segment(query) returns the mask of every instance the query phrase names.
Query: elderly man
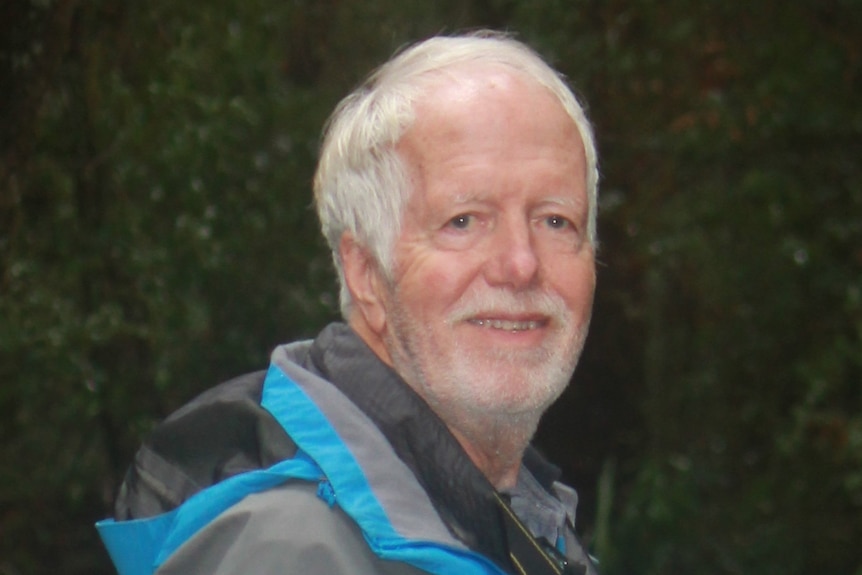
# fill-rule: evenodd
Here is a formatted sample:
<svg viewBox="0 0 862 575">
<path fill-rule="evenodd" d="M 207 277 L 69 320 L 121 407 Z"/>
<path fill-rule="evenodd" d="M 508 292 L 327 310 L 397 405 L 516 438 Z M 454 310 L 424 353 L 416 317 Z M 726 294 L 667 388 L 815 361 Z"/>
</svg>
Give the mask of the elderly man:
<svg viewBox="0 0 862 575">
<path fill-rule="evenodd" d="M 268 371 L 246 375 L 212 389 L 167 419 L 140 450 L 117 499 L 115 517 L 98 525 L 114 561 L 122 574 L 302 574 L 501 573 L 524 574 L 594 573 L 594 567 L 574 534 L 575 492 L 556 481 L 557 472 L 528 445 L 542 414 L 568 385 L 588 329 L 595 283 L 594 267 L 597 160 L 591 129 L 580 105 L 555 72 L 523 44 L 491 32 L 468 36 L 430 39 L 399 54 L 338 105 L 327 129 L 315 183 L 316 206 L 339 273 L 344 324 L 331 324 L 314 340 L 276 348 Z"/>
</svg>

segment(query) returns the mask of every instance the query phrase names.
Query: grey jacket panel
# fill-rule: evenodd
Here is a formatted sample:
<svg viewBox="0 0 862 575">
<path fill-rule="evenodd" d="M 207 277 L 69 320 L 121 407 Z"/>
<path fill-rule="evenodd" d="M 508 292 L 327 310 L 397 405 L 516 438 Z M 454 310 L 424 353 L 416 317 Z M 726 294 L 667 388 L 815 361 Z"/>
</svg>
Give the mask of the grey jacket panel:
<svg viewBox="0 0 862 575">
<path fill-rule="evenodd" d="M 270 413 L 261 407 L 260 400 L 265 370 L 232 379 L 208 390 L 172 414 L 154 430 L 137 453 L 133 464 L 128 471 L 116 500 L 114 518 L 119 521 L 152 517 L 172 510 L 198 492 L 233 476 L 255 469 L 264 469 L 295 455 L 296 447 Z"/>
<path fill-rule="evenodd" d="M 399 457 L 385 436 L 363 411 L 337 388 L 326 381 L 305 370 L 295 363 L 306 351 L 307 345 L 302 342 L 278 348 L 272 353 L 272 361 L 307 393 L 314 403 L 323 407 L 327 417 L 345 445 L 362 468 L 371 490 L 386 511 L 390 522 L 400 535 L 408 539 L 430 541 L 467 551 L 467 547 L 452 535 L 439 516 L 427 493 L 414 474 Z"/>
<path fill-rule="evenodd" d="M 222 514 L 182 546 L 156 571 L 156 575 L 416 575 L 424 572 L 404 563 L 382 560 L 374 555 L 355 523 L 336 505 L 332 507 L 316 495 L 317 485 L 297 480 L 271 490 L 249 496 Z"/>
</svg>

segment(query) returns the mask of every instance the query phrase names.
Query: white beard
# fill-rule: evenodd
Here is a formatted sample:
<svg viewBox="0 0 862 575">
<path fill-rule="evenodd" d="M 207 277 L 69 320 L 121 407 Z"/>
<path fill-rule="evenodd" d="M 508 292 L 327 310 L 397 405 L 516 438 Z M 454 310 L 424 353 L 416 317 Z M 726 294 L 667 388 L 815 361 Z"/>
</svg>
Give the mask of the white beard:
<svg viewBox="0 0 862 575">
<path fill-rule="evenodd" d="M 442 318 L 438 325 L 420 325 L 404 309 L 395 290 L 391 290 L 387 314 L 390 328 L 385 342 L 396 370 L 431 406 L 449 427 L 469 437 L 481 441 L 500 440 L 499 434 L 525 436 L 524 443 L 531 437 L 543 413 L 566 388 L 580 356 L 589 323 L 575 326 L 575 319 L 558 295 L 535 291 L 514 293 L 502 290 L 489 290 L 480 294 L 467 294 L 450 317 Z M 469 318 L 483 317 L 483 312 L 505 310 L 510 313 L 538 313 L 550 318 L 550 332 L 541 345 L 530 349 L 509 349 L 476 345 L 466 346 L 455 337 L 454 329 Z"/>
</svg>

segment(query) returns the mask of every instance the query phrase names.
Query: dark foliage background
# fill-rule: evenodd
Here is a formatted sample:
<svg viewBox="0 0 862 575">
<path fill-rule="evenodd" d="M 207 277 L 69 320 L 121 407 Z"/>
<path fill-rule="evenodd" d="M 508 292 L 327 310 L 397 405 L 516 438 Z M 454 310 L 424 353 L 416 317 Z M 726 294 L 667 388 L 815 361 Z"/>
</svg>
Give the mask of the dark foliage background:
<svg viewBox="0 0 862 575">
<path fill-rule="evenodd" d="M 855 0 L 732 3 L 637 0 L 443 0 L 197 1 L 5 0 L 0 8 L 0 555 L 0 575 L 112 573 L 91 523 L 109 513 L 111 497 L 139 440 L 158 419 L 207 386 L 263 364 L 275 343 L 310 335 L 336 315 L 332 273 L 310 204 L 310 183 L 321 125 L 338 98 L 397 47 L 437 32 L 489 26 L 515 31 L 567 74 L 589 104 L 602 151 L 601 276 L 591 339 L 573 386 L 548 415 L 538 439 L 581 492 L 580 529 L 602 561 L 605 574 L 862 574 L 862 2 Z"/>
</svg>

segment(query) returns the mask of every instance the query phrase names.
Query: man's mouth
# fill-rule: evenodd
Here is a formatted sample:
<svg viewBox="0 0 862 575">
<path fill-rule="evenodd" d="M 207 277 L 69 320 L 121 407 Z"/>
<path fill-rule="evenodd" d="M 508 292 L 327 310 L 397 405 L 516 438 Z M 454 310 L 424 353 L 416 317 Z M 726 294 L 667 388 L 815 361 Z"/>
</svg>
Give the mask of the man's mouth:
<svg viewBox="0 0 862 575">
<path fill-rule="evenodd" d="M 513 332 L 534 330 L 543 326 L 546 322 L 537 320 L 521 321 L 498 319 L 471 319 L 468 323 L 481 327 Z"/>
</svg>

